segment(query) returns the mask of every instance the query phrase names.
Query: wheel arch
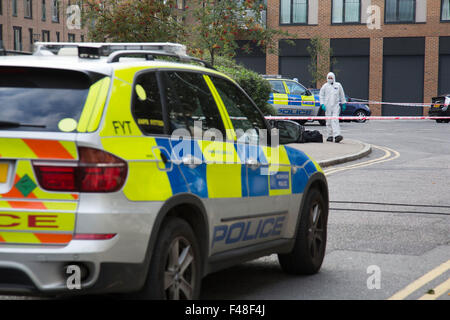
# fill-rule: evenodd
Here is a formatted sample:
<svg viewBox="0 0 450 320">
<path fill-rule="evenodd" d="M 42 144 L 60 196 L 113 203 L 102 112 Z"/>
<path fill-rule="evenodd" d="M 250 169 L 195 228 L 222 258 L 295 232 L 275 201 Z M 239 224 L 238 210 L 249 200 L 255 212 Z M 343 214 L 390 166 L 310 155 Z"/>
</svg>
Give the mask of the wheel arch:
<svg viewBox="0 0 450 320">
<path fill-rule="evenodd" d="M 186 221 L 191 227 L 197 238 L 201 252 L 202 260 L 202 274 L 204 272 L 208 254 L 209 233 L 208 220 L 205 208 L 200 198 L 191 194 L 179 194 L 166 201 L 158 213 L 154 224 L 152 228 L 146 254 L 145 264 L 147 271 L 151 261 L 153 252 L 161 231 L 163 225 L 167 218 L 172 217 L 177 217 Z"/>
<path fill-rule="evenodd" d="M 304 190 L 303 194 L 296 224 L 296 231 L 301 219 L 301 215 L 304 209 L 306 201 L 307 195 L 310 190 L 315 188 L 319 190 L 324 197 L 324 199 L 326 206 L 327 213 L 329 209 L 329 195 L 328 184 L 325 176 L 321 171 L 317 171 L 310 177 L 306 186 Z"/>
</svg>

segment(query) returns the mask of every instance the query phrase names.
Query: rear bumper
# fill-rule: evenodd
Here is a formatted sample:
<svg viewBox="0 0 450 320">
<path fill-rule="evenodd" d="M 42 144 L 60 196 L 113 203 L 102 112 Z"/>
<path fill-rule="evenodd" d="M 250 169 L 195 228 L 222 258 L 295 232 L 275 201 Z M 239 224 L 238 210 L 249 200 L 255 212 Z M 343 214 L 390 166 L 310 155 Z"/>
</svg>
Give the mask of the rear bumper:
<svg viewBox="0 0 450 320">
<path fill-rule="evenodd" d="M 446 107 L 448 108 L 444 111 L 443 109 L 436 109 L 430 108 L 429 112 L 429 116 L 434 116 L 438 117 L 445 116 L 450 116 L 450 107 Z"/>
<path fill-rule="evenodd" d="M 123 199 L 121 194 L 114 195 L 114 199 L 107 195 L 80 195 L 80 203 L 77 215 L 76 233 L 90 233 L 97 234 L 112 233 L 116 234 L 114 238 L 107 240 L 73 240 L 65 247 L 0 245 L 0 293 L 31 294 L 40 294 L 51 295 L 64 293 L 73 294 L 120 292 L 127 292 L 139 289 L 144 282 L 147 267 L 145 264 L 150 236 L 157 214 L 163 204 L 158 202 L 132 203 L 133 212 L 130 212 L 130 204 L 128 200 Z M 79 266 L 84 270 L 81 281 L 81 289 L 70 290 L 69 284 L 77 284 L 74 273 L 66 273 L 68 264 Z"/>
</svg>

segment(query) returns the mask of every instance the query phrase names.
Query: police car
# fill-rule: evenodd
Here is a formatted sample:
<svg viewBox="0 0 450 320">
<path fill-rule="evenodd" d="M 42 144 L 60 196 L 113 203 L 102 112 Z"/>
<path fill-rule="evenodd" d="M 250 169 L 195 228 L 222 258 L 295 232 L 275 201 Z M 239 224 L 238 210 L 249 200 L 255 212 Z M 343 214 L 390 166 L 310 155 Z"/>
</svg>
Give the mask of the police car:
<svg viewBox="0 0 450 320">
<path fill-rule="evenodd" d="M 277 111 L 277 115 L 282 116 L 324 116 L 323 110 L 321 110 L 319 97 L 314 95 L 313 93 L 295 80 L 283 78 L 279 75 L 265 75 L 264 78 L 269 81 L 272 87 L 272 91 L 268 103 L 274 106 Z M 297 121 L 301 124 L 307 123 L 306 119 Z M 326 124 L 326 120 L 321 120 L 318 122 L 322 125 Z"/>
<path fill-rule="evenodd" d="M 194 299 L 199 297 L 202 278 L 209 273 L 252 259 L 277 252 L 282 269 L 291 274 L 313 274 L 319 271 L 325 254 L 328 210 L 328 189 L 326 179 L 320 166 L 304 153 L 284 145 L 275 144 L 277 131 L 272 129 L 252 100 L 233 80 L 211 68 L 208 64 L 186 55 L 184 46 L 170 43 L 109 44 L 103 43 L 37 43 L 34 55 L 26 57 L 2 57 L 0 64 L 0 293 L 55 295 L 97 293 L 132 293 L 145 298 L 168 299 Z M 282 143 L 296 141 L 296 127 L 291 126 Z"/>
</svg>

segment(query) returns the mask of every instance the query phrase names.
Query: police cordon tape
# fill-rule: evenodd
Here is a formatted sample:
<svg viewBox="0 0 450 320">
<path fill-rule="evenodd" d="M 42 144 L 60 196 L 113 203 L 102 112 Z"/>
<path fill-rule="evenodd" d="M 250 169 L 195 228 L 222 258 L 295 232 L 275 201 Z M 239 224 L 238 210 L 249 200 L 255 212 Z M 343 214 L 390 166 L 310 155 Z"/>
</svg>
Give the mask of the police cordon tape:
<svg viewBox="0 0 450 320">
<path fill-rule="evenodd" d="M 435 117 L 433 116 L 388 116 L 345 116 L 335 117 L 317 116 L 266 116 L 265 118 L 268 120 L 450 120 L 450 116 Z"/>
<path fill-rule="evenodd" d="M 355 98 L 352 98 L 352 100 L 345 103 L 356 104 L 365 104 L 392 105 L 410 107 L 431 107 L 436 106 L 441 107 L 446 107 L 450 106 L 450 99 L 447 98 L 446 100 L 449 100 L 449 103 L 425 103 L 403 102 L 390 102 L 374 101 Z M 283 102 L 287 102 L 304 104 L 311 107 L 311 103 L 315 105 L 315 101 L 298 100 L 294 99 L 282 100 L 276 99 L 278 100 L 274 100 L 274 104 L 278 104 L 283 105 Z"/>
</svg>

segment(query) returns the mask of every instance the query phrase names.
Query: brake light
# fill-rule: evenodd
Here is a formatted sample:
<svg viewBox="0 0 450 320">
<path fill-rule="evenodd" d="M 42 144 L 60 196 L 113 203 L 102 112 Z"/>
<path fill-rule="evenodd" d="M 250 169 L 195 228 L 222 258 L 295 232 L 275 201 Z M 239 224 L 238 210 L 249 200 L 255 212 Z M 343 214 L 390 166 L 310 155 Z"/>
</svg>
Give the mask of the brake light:
<svg viewBox="0 0 450 320">
<path fill-rule="evenodd" d="M 127 163 L 123 160 L 111 154 L 104 151 L 85 147 L 78 147 L 79 158 L 79 162 L 41 162 L 37 161 L 33 163 L 38 181 L 43 189 L 51 191 L 82 192 L 115 192 L 122 188 L 127 175 Z"/>
</svg>

